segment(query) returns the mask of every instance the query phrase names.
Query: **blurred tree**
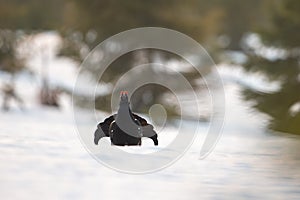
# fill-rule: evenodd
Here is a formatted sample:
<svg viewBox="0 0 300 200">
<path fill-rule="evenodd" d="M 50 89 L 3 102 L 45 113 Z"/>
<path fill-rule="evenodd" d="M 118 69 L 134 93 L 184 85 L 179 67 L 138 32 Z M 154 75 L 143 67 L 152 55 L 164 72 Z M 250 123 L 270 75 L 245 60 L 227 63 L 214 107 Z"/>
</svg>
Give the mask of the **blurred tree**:
<svg viewBox="0 0 300 200">
<path fill-rule="evenodd" d="M 221 46 L 230 49 L 236 50 L 240 48 L 240 41 L 245 32 L 252 30 L 262 19 L 265 14 L 263 8 L 264 2 L 270 0 L 243 0 L 245 1 L 231 0 L 226 1 L 218 0 L 188 0 L 184 1 L 174 0 L 161 1 L 157 0 L 146 1 L 138 0 L 125 1 L 121 0 L 54 0 L 50 1 L 42 0 L 0 0 L 0 28 L 4 28 L 14 30 L 23 30 L 30 32 L 56 29 L 61 33 L 64 39 L 61 55 L 71 57 L 79 62 L 83 60 L 89 51 L 100 42 L 114 34 L 133 28 L 149 26 L 155 26 L 168 28 L 177 30 L 190 36 L 203 45 L 213 54 L 216 49 L 220 47 L 219 42 L 220 36 L 225 36 L 229 42 L 224 42 Z M 114 84 L 120 75 L 136 63 L 136 52 L 119 59 L 119 61 L 114 62 L 107 72 L 105 81 Z M 150 62 L 154 60 L 155 55 L 160 54 L 162 58 L 166 60 L 175 58 L 164 52 L 148 50 L 143 53 L 143 57 Z M 185 74 L 192 81 L 197 77 L 193 71 Z M 144 90 L 151 90 L 152 93 L 158 92 L 157 87 L 145 87 Z M 6 64 L 10 70 L 17 69 L 10 64 Z M 91 74 L 97 74 L 97 69 L 90 69 Z M 100 109 L 101 107 L 99 101 L 107 98 L 96 98 Z M 11 54 L 11 61 L 15 62 L 15 55 Z M 165 90 L 161 90 L 160 93 L 163 94 Z M 154 98 L 159 98 L 156 93 Z M 5 53 L 6 56 L 10 55 Z"/>
<path fill-rule="evenodd" d="M 281 0 L 271 4 L 270 11 L 271 15 L 269 25 L 267 26 L 259 32 L 265 46 L 266 47 L 274 51 L 275 57 L 273 58 L 269 58 L 263 54 L 258 54 L 254 49 L 246 51 L 250 59 L 245 68 L 252 71 L 259 71 L 265 73 L 272 80 L 277 80 L 281 82 L 281 88 L 277 91 L 271 94 L 259 93 L 246 89 L 244 93 L 247 100 L 254 100 L 256 108 L 272 117 L 269 125 L 271 129 L 278 131 L 300 134 L 300 97 L 299 93 L 300 89 L 300 67 L 299 63 L 300 55 L 300 1 L 296 0 Z M 281 56 L 279 58 L 279 52 L 281 52 Z"/>
<path fill-rule="evenodd" d="M 84 52 L 87 52 L 100 42 L 109 37 L 122 31 L 134 28 L 150 26 L 162 27 L 174 29 L 185 33 L 197 40 L 202 42 L 212 40 L 220 34 L 222 18 L 224 15 L 223 10 L 217 6 L 213 6 L 212 2 L 191 0 L 185 1 L 174 0 L 160 1 L 156 0 L 148 1 L 132 0 L 134 1 L 108 0 L 99 1 L 93 0 L 84 1 L 76 0 L 67 0 L 64 21 L 65 26 L 63 29 L 67 39 L 65 43 L 63 50 L 64 55 L 71 53 L 75 49 L 79 50 L 73 52 L 74 57 L 85 58 Z M 156 59 L 158 54 L 161 59 L 165 61 L 175 57 L 166 52 L 148 49 L 144 50 L 142 54 L 137 51 L 123 56 L 112 63 L 106 72 L 103 81 L 115 84 L 121 75 L 132 67 L 143 63 L 137 63 L 139 59 L 145 63 L 152 62 Z M 134 95 L 135 99 L 134 102 L 140 102 L 139 105 L 135 105 L 138 111 L 144 111 L 148 104 L 144 102 L 143 91 L 153 97 L 152 102 L 158 101 L 165 92 L 162 88 L 151 86 L 141 88 L 142 91 Z M 96 107 L 103 109 L 108 108 L 110 102 L 106 95 L 105 97 L 96 97 Z M 184 74 L 192 81 L 200 76 L 195 75 L 196 71 L 192 72 Z M 97 69 L 89 69 L 93 73 L 97 79 Z M 92 40 L 88 41 L 88 35 L 96 35 Z M 175 112 L 170 110 L 171 114 Z M 141 106 L 143 103 L 145 107 Z M 175 59 L 180 60 L 180 58 Z"/>
<path fill-rule="evenodd" d="M 58 28 L 61 23 L 61 21 L 63 10 L 62 2 L 58 0 L 49 1 L 43 0 L 0 0 L 0 70 L 6 71 L 10 73 L 15 73 L 24 68 L 24 60 L 19 58 L 16 51 L 17 44 L 20 38 L 26 33 L 38 32 L 39 31 Z"/>
<path fill-rule="evenodd" d="M 48 0 L 0 0 L 0 28 L 15 30 L 30 30 L 55 29 L 60 26 L 63 13 L 64 6 L 64 1 L 56 0 L 46 1 Z"/>
<path fill-rule="evenodd" d="M 221 1 L 219 3 L 221 7 L 225 10 L 225 15 L 223 19 L 222 29 L 222 33 L 228 38 L 228 46 L 226 46 L 226 49 L 233 50 L 241 50 L 241 42 L 245 34 L 252 31 L 260 26 L 260 25 L 265 24 L 265 20 L 264 20 L 266 16 L 265 9 L 266 0 L 242 0 L 244 1 L 231 0 Z"/>
<path fill-rule="evenodd" d="M 17 72 L 23 68 L 24 66 L 23 60 L 17 57 L 16 52 L 16 48 L 17 40 L 19 33 L 8 30 L 1 30 L 0 28 L 0 70 L 8 72 L 13 74 Z"/>
<path fill-rule="evenodd" d="M 207 48 L 213 46 L 208 43 L 213 43 L 218 35 L 220 35 L 224 27 L 223 25 L 225 13 L 218 0 L 207 1 L 205 0 L 189 0 L 185 1 L 173 0 L 160 1 L 156 0 L 148 1 L 134 0 L 130 1 L 114 0 L 101 0 L 103 1 L 91 0 L 84 1 L 76 0 L 65 0 L 64 7 L 64 13 L 62 23 L 60 28 L 66 39 L 62 53 L 64 55 L 73 56 L 81 59 L 85 57 L 85 52 L 91 49 L 105 39 L 115 34 L 129 29 L 141 27 L 161 27 L 173 29 L 180 31 L 190 36 L 203 44 L 207 44 Z"/>
<path fill-rule="evenodd" d="M 98 34 L 98 38 L 97 42 L 101 41 L 117 33 L 133 28 L 151 26 L 163 27 L 177 30 L 187 34 L 199 42 L 204 43 L 212 39 L 221 34 L 226 34 L 229 38 L 231 42 L 231 48 L 236 48 L 240 49 L 240 41 L 245 32 L 251 31 L 253 26 L 257 26 L 262 21 L 262 16 L 265 15 L 263 6 L 266 0 L 243 0 L 245 1 L 231 0 L 224 1 L 220 0 L 213 0 L 209 1 L 203 0 L 185 0 L 187 1 L 171 0 L 162 1 L 156 0 L 148 1 L 134 0 L 130 1 L 114 0 L 101 0 L 103 1 L 91 0 L 84 1 L 76 0 L 66 0 L 64 14 L 64 28 L 70 28 L 84 32 L 91 30 L 95 30 Z"/>
</svg>

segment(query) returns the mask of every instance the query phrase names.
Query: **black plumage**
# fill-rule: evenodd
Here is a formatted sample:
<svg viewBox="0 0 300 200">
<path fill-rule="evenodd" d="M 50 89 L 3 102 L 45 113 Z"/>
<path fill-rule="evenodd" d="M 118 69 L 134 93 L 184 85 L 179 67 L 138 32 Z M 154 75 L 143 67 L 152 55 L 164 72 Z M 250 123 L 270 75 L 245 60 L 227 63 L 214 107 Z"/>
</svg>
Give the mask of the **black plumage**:
<svg viewBox="0 0 300 200">
<path fill-rule="evenodd" d="M 145 119 L 132 112 L 129 106 L 128 96 L 127 92 L 121 92 L 120 105 L 117 114 L 112 115 L 97 125 L 97 129 L 94 134 L 94 143 L 97 145 L 99 141 L 102 137 L 110 137 L 112 145 L 124 146 L 125 145 L 141 145 L 141 137 L 147 137 L 153 139 L 154 145 L 158 145 L 157 133 L 154 130 L 152 125 L 148 123 Z"/>
</svg>

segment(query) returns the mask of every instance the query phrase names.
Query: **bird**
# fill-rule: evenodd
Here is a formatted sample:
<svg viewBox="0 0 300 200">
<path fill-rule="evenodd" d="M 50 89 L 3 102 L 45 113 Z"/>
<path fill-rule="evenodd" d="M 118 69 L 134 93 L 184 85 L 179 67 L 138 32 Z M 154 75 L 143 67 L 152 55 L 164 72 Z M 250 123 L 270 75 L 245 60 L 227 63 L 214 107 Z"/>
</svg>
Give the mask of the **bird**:
<svg viewBox="0 0 300 200">
<path fill-rule="evenodd" d="M 151 138 L 153 142 L 156 147 L 158 144 L 158 136 L 154 129 L 152 125 L 147 122 L 147 120 L 132 112 L 130 107 L 130 103 L 128 97 L 128 91 L 120 91 L 120 100 L 119 107 L 117 113 L 110 116 L 105 119 L 97 125 L 97 129 L 94 133 L 94 142 L 97 146 L 101 138 L 106 137 L 110 137 L 111 145 L 122 146 L 142 146 L 142 137 L 146 137 Z"/>
</svg>

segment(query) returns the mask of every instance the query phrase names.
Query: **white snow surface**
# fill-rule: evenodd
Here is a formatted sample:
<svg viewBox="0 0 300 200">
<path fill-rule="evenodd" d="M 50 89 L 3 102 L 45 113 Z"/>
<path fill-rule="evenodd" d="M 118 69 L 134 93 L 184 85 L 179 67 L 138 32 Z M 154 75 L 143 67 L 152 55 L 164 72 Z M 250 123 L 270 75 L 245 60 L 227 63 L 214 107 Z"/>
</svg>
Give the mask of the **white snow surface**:
<svg viewBox="0 0 300 200">
<path fill-rule="evenodd" d="M 299 138 L 288 138 L 268 135 L 264 133 L 262 122 L 267 118 L 253 112 L 248 106 L 242 106 L 239 94 L 239 86 L 226 83 L 225 87 L 227 96 L 226 109 L 226 121 L 222 136 L 213 152 L 205 160 L 198 160 L 204 132 L 209 124 L 203 123 L 197 139 L 183 157 L 171 166 L 160 171 L 150 174 L 136 175 L 124 174 L 113 170 L 102 165 L 92 158 L 80 142 L 73 119 L 72 107 L 66 106 L 61 110 L 36 106 L 27 106 L 26 110 L 21 111 L 16 107 L 9 112 L 0 114 L 0 191 L 1 199 L 248 199 L 252 198 L 277 199 L 285 198 L 294 199 L 299 198 L 299 154 L 292 151 L 293 147 L 299 146 Z M 82 111 L 82 117 L 88 122 L 94 113 Z M 168 142 L 169 138 L 159 135 L 159 140 L 162 144 Z M 150 144 L 140 147 L 145 152 L 154 148 Z M 71 102 L 64 96 L 67 106 Z M 133 151 L 128 147 L 123 148 L 127 151 Z M 100 118 L 106 116 L 100 113 Z M 96 127 L 95 123 L 89 126 Z M 173 131 L 170 127 L 168 131 Z"/>
<path fill-rule="evenodd" d="M 25 107 L 22 111 L 14 103 L 10 112 L 0 112 L 0 198 L 13 200 L 22 199 L 52 199 L 109 199 L 113 200 L 122 199 L 170 199 L 174 200 L 205 199 L 300 199 L 300 158 L 299 154 L 300 138 L 295 136 L 286 137 L 272 134 L 265 130 L 265 124 L 270 118 L 253 110 L 250 103 L 243 102 L 240 92 L 241 87 L 235 82 L 225 80 L 226 108 L 226 118 L 221 137 L 212 153 L 203 160 L 199 160 L 199 153 L 210 123 L 201 123 L 198 136 L 186 153 L 176 162 L 170 166 L 155 173 L 136 175 L 122 173 L 115 171 L 100 164 L 87 152 L 78 135 L 72 109 L 70 96 L 62 96 L 60 102 L 62 106 L 60 109 L 38 106 L 36 96 L 36 92 L 39 84 L 24 75 L 16 80 L 16 90 L 25 101 Z M 150 152 L 157 148 L 162 148 L 172 140 L 175 130 L 172 126 L 165 128 L 165 132 L 159 132 L 159 147 L 153 147 L 152 143 L 147 141 L 140 148 L 122 147 L 124 151 L 130 152 L 139 151 L 145 153 Z M 86 110 L 80 110 L 82 119 L 91 130 L 95 129 L 96 125 L 93 121 L 94 113 Z M 70 81 L 66 84 L 73 84 L 74 79 L 71 68 L 63 80 L 71 74 Z M 0 86 L 8 78 L 3 72 L 0 76 Z M 98 112 L 96 117 L 102 120 L 109 114 Z M 88 132 L 91 136 L 93 139 L 93 132 Z"/>
</svg>

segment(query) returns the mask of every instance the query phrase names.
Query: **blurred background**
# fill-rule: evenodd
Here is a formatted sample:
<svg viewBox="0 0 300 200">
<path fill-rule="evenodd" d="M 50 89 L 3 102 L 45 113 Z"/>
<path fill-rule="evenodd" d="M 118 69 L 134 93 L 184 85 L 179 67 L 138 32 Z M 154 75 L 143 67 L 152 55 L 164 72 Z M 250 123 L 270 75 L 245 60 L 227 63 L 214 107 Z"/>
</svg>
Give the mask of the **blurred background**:
<svg viewBox="0 0 300 200">
<path fill-rule="evenodd" d="M 194 176 L 188 173 L 172 177 L 177 168 L 165 172 L 166 178 L 153 181 L 157 184 L 170 182 L 181 188 L 178 192 L 198 195 L 201 188 L 206 188 L 209 195 L 202 196 L 209 198 L 223 198 L 226 193 L 228 198 L 287 197 L 296 199 L 300 197 L 300 173 L 297 167 L 300 163 L 299 147 L 300 143 L 300 52 L 300 1 L 296 0 L 219 0 L 153 1 L 91 0 L 82 1 L 76 0 L 0 0 L 0 82 L 1 130 L 0 148 L 3 152 L 1 164 L 0 191 L 6 197 L 21 198 L 12 190 L 31 180 L 33 183 L 22 189 L 24 197 L 32 198 L 31 193 L 26 193 L 37 186 L 36 198 L 45 192 L 39 182 L 39 178 L 32 180 L 26 171 L 19 170 L 33 168 L 30 173 L 48 174 L 42 181 L 49 180 L 54 187 L 57 174 L 67 172 L 67 164 L 61 159 L 52 160 L 53 156 L 60 156 L 76 145 L 72 122 L 71 107 L 72 91 L 81 62 L 96 45 L 111 36 L 125 30 L 142 27 L 162 27 L 177 30 L 191 37 L 202 45 L 213 59 L 224 82 L 226 101 L 226 117 L 223 138 L 216 154 L 203 165 L 195 164 L 200 171 L 213 166 L 221 159 L 223 163 L 217 170 L 204 177 Z M 145 49 L 131 52 L 119 58 L 110 65 L 100 82 L 97 73 L 100 67 L 86 69 L 87 79 L 85 89 L 100 85 L 95 97 L 86 96 L 84 91 L 74 91 L 74 103 L 81 108 L 86 107 L 86 102 L 95 100 L 96 108 L 104 116 L 111 114 L 110 99 L 114 84 L 119 80 L 122 74 L 138 64 L 159 61 L 177 69 L 187 78 L 195 90 L 199 92 L 203 98 L 201 114 L 201 122 L 206 123 L 212 114 L 205 85 L 199 81 L 204 74 L 200 75 L 180 57 L 171 53 L 153 49 Z M 76 156 L 70 162 L 86 170 L 72 171 L 62 182 L 65 186 L 53 193 L 53 198 L 59 197 L 69 199 L 95 197 L 82 190 L 73 193 L 74 182 L 78 181 L 75 177 L 85 177 L 81 179 L 97 191 L 95 176 L 100 179 L 103 175 L 90 175 L 91 171 L 100 167 L 88 159 L 77 143 L 77 150 L 67 156 Z M 166 88 L 150 84 L 138 89 L 132 96 L 131 102 L 134 112 L 147 114 L 150 107 L 156 103 L 163 104 L 169 118 L 176 118 L 180 115 L 177 102 L 172 100 L 172 94 Z M 189 106 L 183 114 L 187 120 L 194 120 L 196 115 Z M 137 181 L 145 184 L 141 178 L 134 179 L 127 176 L 129 183 Z M 169 72 L 152 69 L 153 76 Z M 194 184 L 190 187 L 180 187 L 180 181 Z M 106 179 L 119 177 L 112 172 L 105 171 L 110 175 Z M 68 140 L 72 136 L 74 140 L 66 146 L 62 140 Z M 237 178 L 249 174 L 253 173 L 252 179 Z M 114 180 L 113 184 L 121 186 L 123 182 Z M 150 190 L 149 196 L 160 193 Z M 165 198 L 172 194 L 165 191 Z M 101 59 L 101 51 L 95 59 Z M 108 47 L 110 51 L 114 51 L 114 47 Z M 179 166 L 179 171 L 187 169 Z M 159 174 L 149 178 L 154 180 Z M 123 196 L 115 194 L 115 199 Z M 224 179 L 216 178 L 215 173 Z M 206 72 L 210 74 L 210 65 Z M 41 164 L 45 158 L 47 164 Z M 223 191 L 215 194 L 214 190 Z M 53 137 L 57 133 L 59 139 Z M 19 173 L 19 178 L 14 177 Z M 196 159 L 192 162 L 200 162 Z"/>
<path fill-rule="evenodd" d="M 3 99 L 7 99 L 3 104 L 2 109 L 8 109 L 9 91 L 18 80 L 17 76 L 21 73 L 27 73 L 34 79 L 38 79 L 41 88 L 39 92 L 41 104 L 58 104 L 56 98 L 62 90 L 70 93 L 72 89 L 72 78 L 64 76 L 58 78 L 56 73 L 60 74 L 64 71 L 71 73 L 66 68 L 61 70 L 53 62 L 53 58 L 61 57 L 72 65 L 78 67 L 89 51 L 102 41 L 110 36 L 129 29 L 147 26 L 155 26 L 169 28 L 185 33 L 203 45 L 218 65 L 222 64 L 228 67 L 239 67 L 246 73 L 251 72 L 262 75 L 267 82 L 278 82 L 277 87 L 271 91 L 259 91 L 252 87 L 244 87 L 242 93 L 245 100 L 253 102 L 253 107 L 259 111 L 271 117 L 268 127 L 274 130 L 296 134 L 300 134 L 299 111 L 299 54 L 299 2 L 294 0 L 280 1 L 265 0 L 240 2 L 233 0 L 225 1 L 187 1 L 183 2 L 173 1 L 153 1 L 149 2 L 133 1 L 129 2 L 117 1 L 73 1 L 69 0 L 45 2 L 40 0 L 26 1 L 13 1 L 1 1 L 0 60 L 0 69 L 2 74 L 9 74 L 11 80 L 6 82 L 3 88 Z M 169 53 L 156 50 L 145 50 L 132 52 L 117 59 L 105 73 L 103 84 L 112 85 L 121 77 L 120 76 L 135 64 L 140 64 L 162 59 L 166 62 L 181 59 Z M 139 113 L 144 111 L 164 94 L 164 89 L 153 85 L 149 85 L 140 89 L 133 99 L 133 105 Z M 107 112 L 110 108 L 109 86 L 105 92 L 96 97 L 96 107 Z M 184 75 L 191 81 L 199 76 L 196 71 L 185 70 Z M 97 69 L 93 68 L 89 72 L 94 75 L 97 82 Z M 143 99 L 142 94 L 151 96 L 146 103 Z M 170 108 L 169 113 L 174 114 L 174 109 Z M 179 68 L 184 64 L 178 62 Z M 20 94 L 18 100 L 23 99 Z"/>
</svg>

